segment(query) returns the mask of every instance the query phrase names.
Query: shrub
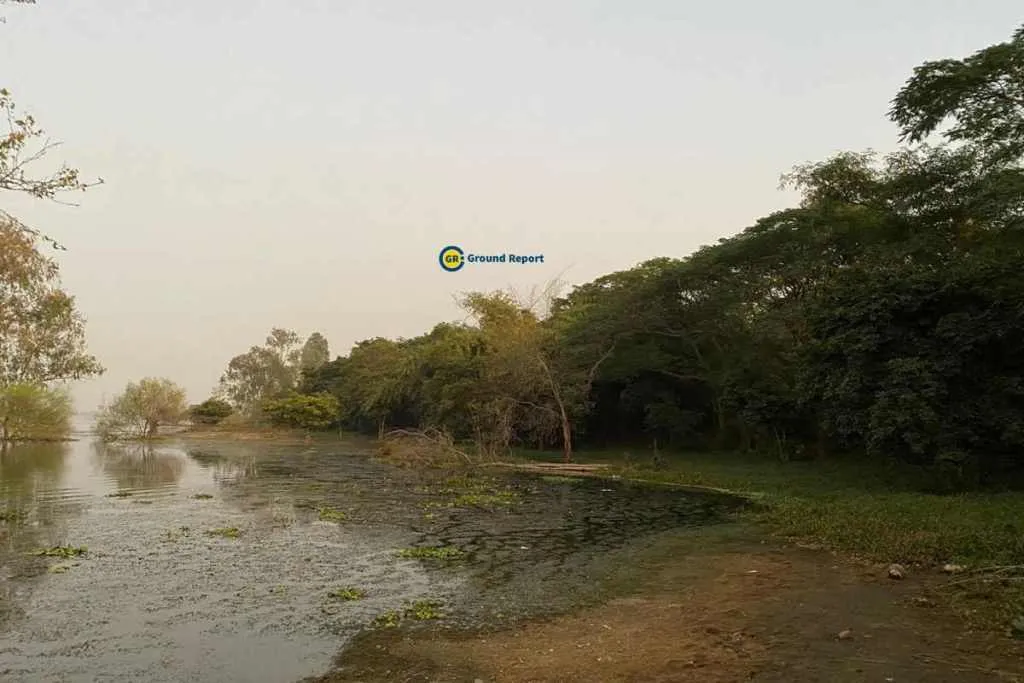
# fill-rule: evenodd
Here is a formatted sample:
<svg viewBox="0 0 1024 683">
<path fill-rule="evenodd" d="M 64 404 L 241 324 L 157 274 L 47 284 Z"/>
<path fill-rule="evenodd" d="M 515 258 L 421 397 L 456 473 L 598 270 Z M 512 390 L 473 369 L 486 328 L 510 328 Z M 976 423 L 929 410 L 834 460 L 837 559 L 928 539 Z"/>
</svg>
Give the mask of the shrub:
<svg viewBox="0 0 1024 683">
<path fill-rule="evenodd" d="M 314 430 L 321 429 L 326 429 L 338 421 L 340 414 L 340 407 L 338 401 L 333 395 L 326 393 L 311 395 L 292 393 L 282 398 L 265 401 L 263 405 L 264 413 L 274 425 Z"/>
<path fill-rule="evenodd" d="M 203 424 L 218 424 L 233 413 L 233 409 L 231 405 L 222 399 L 211 398 L 197 405 L 192 405 L 189 409 L 189 414 L 190 418 L 194 423 Z"/>
</svg>

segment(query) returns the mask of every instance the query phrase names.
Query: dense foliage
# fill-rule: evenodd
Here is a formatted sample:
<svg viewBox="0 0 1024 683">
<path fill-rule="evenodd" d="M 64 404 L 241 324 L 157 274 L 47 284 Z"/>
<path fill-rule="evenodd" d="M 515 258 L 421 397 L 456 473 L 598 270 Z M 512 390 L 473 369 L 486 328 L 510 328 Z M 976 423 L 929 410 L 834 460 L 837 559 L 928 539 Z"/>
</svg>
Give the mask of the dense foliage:
<svg viewBox="0 0 1024 683">
<path fill-rule="evenodd" d="M 301 429 L 318 430 L 325 429 L 337 423 L 339 414 L 339 405 L 337 399 L 329 393 L 323 393 L 312 395 L 304 395 L 293 392 L 285 397 L 267 400 L 264 405 L 264 413 L 271 422 L 276 425 Z"/>
<path fill-rule="evenodd" d="M 189 417 L 193 423 L 200 424 L 217 424 L 234 413 L 232 406 L 227 401 L 216 398 L 210 398 L 202 403 L 190 406 L 188 412 Z"/>
<path fill-rule="evenodd" d="M 348 427 L 382 434 L 387 427 L 437 428 L 491 450 L 513 446 L 560 447 L 570 458 L 574 439 L 592 444 L 635 442 L 762 451 L 786 459 L 843 451 L 919 464 L 937 486 L 960 487 L 1001 482 L 1024 468 L 1024 363 L 1017 352 L 1024 339 L 1024 28 L 1009 41 L 962 59 L 922 64 L 894 99 L 891 116 L 910 145 L 886 156 L 848 152 L 794 169 L 784 180 L 802 194 L 799 205 L 764 217 L 740 233 L 683 258 L 658 258 L 529 305 L 506 293 L 471 294 L 462 301 L 472 321 L 439 325 L 423 336 L 403 340 L 372 339 L 359 343 L 349 355 L 305 370 L 298 388 L 305 393 L 329 392 L 339 400 L 341 421 Z M 947 123 L 941 138 L 924 143 Z"/>
<path fill-rule="evenodd" d="M 70 395 L 65 387 L 52 387 L 30 384 L 16 384 L 0 387 L 0 442 L 11 441 L 66 438 L 71 431 L 72 403 Z"/>
</svg>

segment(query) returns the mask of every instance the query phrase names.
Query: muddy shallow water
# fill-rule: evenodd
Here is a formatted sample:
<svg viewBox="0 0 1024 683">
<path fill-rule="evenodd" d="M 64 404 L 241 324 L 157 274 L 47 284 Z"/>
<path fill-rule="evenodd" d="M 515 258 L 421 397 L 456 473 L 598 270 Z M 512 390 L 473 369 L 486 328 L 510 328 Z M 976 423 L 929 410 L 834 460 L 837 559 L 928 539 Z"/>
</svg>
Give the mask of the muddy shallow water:
<svg viewBox="0 0 1024 683">
<path fill-rule="evenodd" d="M 71 444 L 18 446 L 0 459 L 0 508 L 15 518 L 0 522 L 0 679 L 7 681 L 143 681 L 289 682 L 325 671 L 346 642 L 388 613 L 402 613 L 413 601 L 430 600 L 439 606 L 443 619 L 429 623 L 452 628 L 499 627 L 538 613 L 557 611 L 600 598 L 603 567 L 629 561 L 632 550 L 654 534 L 682 526 L 715 523 L 737 500 L 602 480 L 570 480 L 520 475 L 490 475 L 484 480 L 395 468 L 369 459 L 366 442 L 327 440 L 304 444 L 177 442 L 150 448 L 104 447 L 85 438 Z M 452 545 L 462 553 L 453 561 L 399 557 L 403 548 Z M 33 551 L 56 546 L 86 547 L 85 555 L 67 558 L 34 556 Z M 359 588 L 366 596 L 353 602 L 330 598 L 330 591 L 345 587 Z M 226 536 L 207 533 L 217 529 L 237 529 Z"/>
</svg>

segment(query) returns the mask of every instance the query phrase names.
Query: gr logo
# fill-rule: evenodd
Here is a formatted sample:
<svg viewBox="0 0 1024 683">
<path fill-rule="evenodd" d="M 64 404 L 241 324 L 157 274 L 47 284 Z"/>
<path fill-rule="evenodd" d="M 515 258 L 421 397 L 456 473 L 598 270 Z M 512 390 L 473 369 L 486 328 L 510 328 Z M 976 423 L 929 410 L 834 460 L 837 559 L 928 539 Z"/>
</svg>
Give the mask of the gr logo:
<svg viewBox="0 0 1024 683">
<path fill-rule="evenodd" d="M 460 270 L 465 264 L 465 258 L 463 250 L 457 246 L 446 246 L 440 251 L 439 258 L 440 265 L 445 271 L 452 272 Z"/>
</svg>

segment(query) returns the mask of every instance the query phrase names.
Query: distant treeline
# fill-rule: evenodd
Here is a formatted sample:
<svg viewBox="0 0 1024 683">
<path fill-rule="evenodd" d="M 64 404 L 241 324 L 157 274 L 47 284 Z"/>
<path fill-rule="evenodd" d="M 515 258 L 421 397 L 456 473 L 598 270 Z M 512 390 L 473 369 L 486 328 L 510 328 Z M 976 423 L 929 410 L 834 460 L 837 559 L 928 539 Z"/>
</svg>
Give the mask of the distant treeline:
<svg viewBox="0 0 1024 683">
<path fill-rule="evenodd" d="M 392 427 L 438 428 L 492 451 L 517 446 L 570 449 L 575 439 L 591 445 L 654 442 L 664 447 L 753 449 L 791 459 L 842 451 L 922 465 L 948 486 L 962 487 L 1003 481 L 1024 469 L 1024 133 L 1024 27 L 1011 40 L 962 59 L 925 63 L 894 98 L 890 114 L 908 146 L 887 156 L 851 152 L 799 167 L 785 180 L 803 194 L 799 206 L 768 215 L 740 233 L 685 258 L 660 258 L 597 279 L 558 297 L 548 292 L 525 300 L 507 293 L 469 294 L 462 303 L 471 315 L 466 323 L 442 323 L 423 336 L 402 340 L 372 339 L 360 343 L 346 356 L 306 365 L 296 386 L 302 395 L 331 394 L 340 406 L 340 425 L 376 434 Z M 944 130 L 930 146 L 921 140 Z"/>
</svg>

